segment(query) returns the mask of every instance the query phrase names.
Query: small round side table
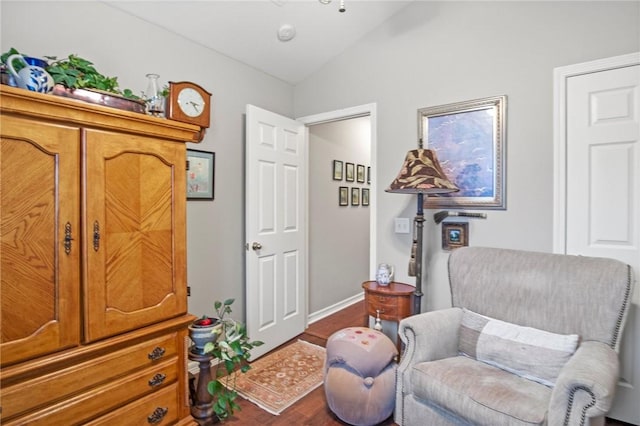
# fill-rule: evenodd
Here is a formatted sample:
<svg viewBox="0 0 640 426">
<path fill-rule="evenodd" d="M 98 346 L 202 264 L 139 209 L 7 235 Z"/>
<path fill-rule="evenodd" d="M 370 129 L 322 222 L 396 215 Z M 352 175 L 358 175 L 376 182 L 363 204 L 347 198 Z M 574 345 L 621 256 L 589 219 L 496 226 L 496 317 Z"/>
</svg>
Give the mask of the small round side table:
<svg viewBox="0 0 640 426">
<path fill-rule="evenodd" d="M 392 282 L 386 286 L 379 285 L 376 281 L 365 281 L 362 285 L 365 292 L 365 311 L 375 319 L 379 312 L 379 317 L 383 320 L 398 322 L 403 319 L 413 314 L 413 295 L 416 287 L 404 283 Z M 401 351 L 401 343 L 400 339 L 396 339 L 396 345 L 400 354 Z"/>
</svg>

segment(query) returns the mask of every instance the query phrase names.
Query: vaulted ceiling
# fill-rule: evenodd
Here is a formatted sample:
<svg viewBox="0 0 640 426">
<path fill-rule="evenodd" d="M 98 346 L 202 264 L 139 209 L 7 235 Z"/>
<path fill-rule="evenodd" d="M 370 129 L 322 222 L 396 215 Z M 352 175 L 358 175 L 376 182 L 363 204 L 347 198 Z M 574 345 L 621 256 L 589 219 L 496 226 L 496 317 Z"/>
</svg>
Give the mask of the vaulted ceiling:
<svg viewBox="0 0 640 426">
<path fill-rule="evenodd" d="M 228 1 L 209 0 L 191 1 L 126 1 L 117 0 L 104 2 L 127 13 L 164 28 L 189 40 L 216 51 L 294 85 L 316 71 L 331 59 L 408 5 L 412 1 L 394 0 L 273 0 L 249 1 L 242 0 Z M 281 41 L 279 37 L 295 35 L 290 41 Z M 340 13 L 341 2 L 346 10 Z"/>
</svg>

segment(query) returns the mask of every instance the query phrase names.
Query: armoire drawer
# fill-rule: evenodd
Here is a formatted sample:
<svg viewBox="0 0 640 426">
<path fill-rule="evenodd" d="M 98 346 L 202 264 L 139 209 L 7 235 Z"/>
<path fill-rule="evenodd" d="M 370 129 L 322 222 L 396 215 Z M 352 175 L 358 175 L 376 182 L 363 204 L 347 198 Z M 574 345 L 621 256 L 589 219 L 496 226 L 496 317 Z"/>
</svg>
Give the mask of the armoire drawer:
<svg viewBox="0 0 640 426">
<path fill-rule="evenodd" d="M 178 344 L 176 332 L 169 334 L 77 364 L 70 367 L 14 384 L 3 388 L 0 398 L 2 409 L 2 423 L 25 412 L 30 412 L 43 406 L 67 399 L 98 386 L 147 367 L 153 366 L 168 359 L 176 359 Z"/>
<path fill-rule="evenodd" d="M 180 369 L 178 365 L 178 358 L 174 357 L 156 365 L 145 369 L 137 373 L 122 377 L 111 382 L 95 388 L 87 390 L 83 393 L 49 406 L 43 407 L 36 411 L 8 421 L 3 421 L 3 425 L 7 426 L 28 425 L 32 426 L 71 425 L 81 424 L 116 410 L 148 394 L 155 395 L 158 391 L 169 387 L 173 388 L 173 399 L 177 398 L 175 388 Z"/>
<path fill-rule="evenodd" d="M 85 426 L 129 426 L 152 425 L 162 426 L 174 423 L 178 418 L 177 384 L 174 384 L 150 395 L 148 395 L 117 410 L 111 412 L 97 419 L 86 424 Z"/>
</svg>

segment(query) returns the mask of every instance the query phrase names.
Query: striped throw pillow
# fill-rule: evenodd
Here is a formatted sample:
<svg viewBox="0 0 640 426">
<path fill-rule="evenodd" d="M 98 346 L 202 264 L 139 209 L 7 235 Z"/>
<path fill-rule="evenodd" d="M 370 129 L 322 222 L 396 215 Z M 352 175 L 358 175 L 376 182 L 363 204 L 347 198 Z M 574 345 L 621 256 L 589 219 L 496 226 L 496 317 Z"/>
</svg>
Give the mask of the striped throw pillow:
<svg viewBox="0 0 640 426">
<path fill-rule="evenodd" d="M 520 326 L 481 315 L 465 309 L 460 330 L 459 349 L 460 354 L 470 357 L 550 387 L 554 385 L 560 371 L 575 351 L 579 341 L 578 334 L 561 335 L 529 327 Z"/>
</svg>

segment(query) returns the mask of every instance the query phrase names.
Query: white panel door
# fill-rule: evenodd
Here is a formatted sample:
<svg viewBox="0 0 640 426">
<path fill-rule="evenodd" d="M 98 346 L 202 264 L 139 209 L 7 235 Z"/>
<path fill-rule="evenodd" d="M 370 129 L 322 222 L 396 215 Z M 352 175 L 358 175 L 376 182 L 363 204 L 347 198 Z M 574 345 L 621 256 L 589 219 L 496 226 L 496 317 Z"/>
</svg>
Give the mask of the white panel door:
<svg viewBox="0 0 640 426">
<path fill-rule="evenodd" d="M 566 219 L 566 253 L 593 256 L 615 258 L 633 266 L 636 278 L 640 276 L 640 65 L 636 64 L 574 75 L 566 79 Z M 640 291 L 636 290 L 620 348 L 621 362 L 620 381 L 609 417 L 640 425 L 640 324 Z"/>
<path fill-rule="evenodd" d="M 246 199 L 246 301 L 247 331 L 252 340 L 262 340 L 265 344 L 252 350 L 253 360 L 303 332 L 306 326 L 306 206 L 306 200 L 304 192 L 306 175 L 306 127 L 299 122 L 247 104 L 246 117 L 246 164 L 245 177 Z"/>
</svg>

